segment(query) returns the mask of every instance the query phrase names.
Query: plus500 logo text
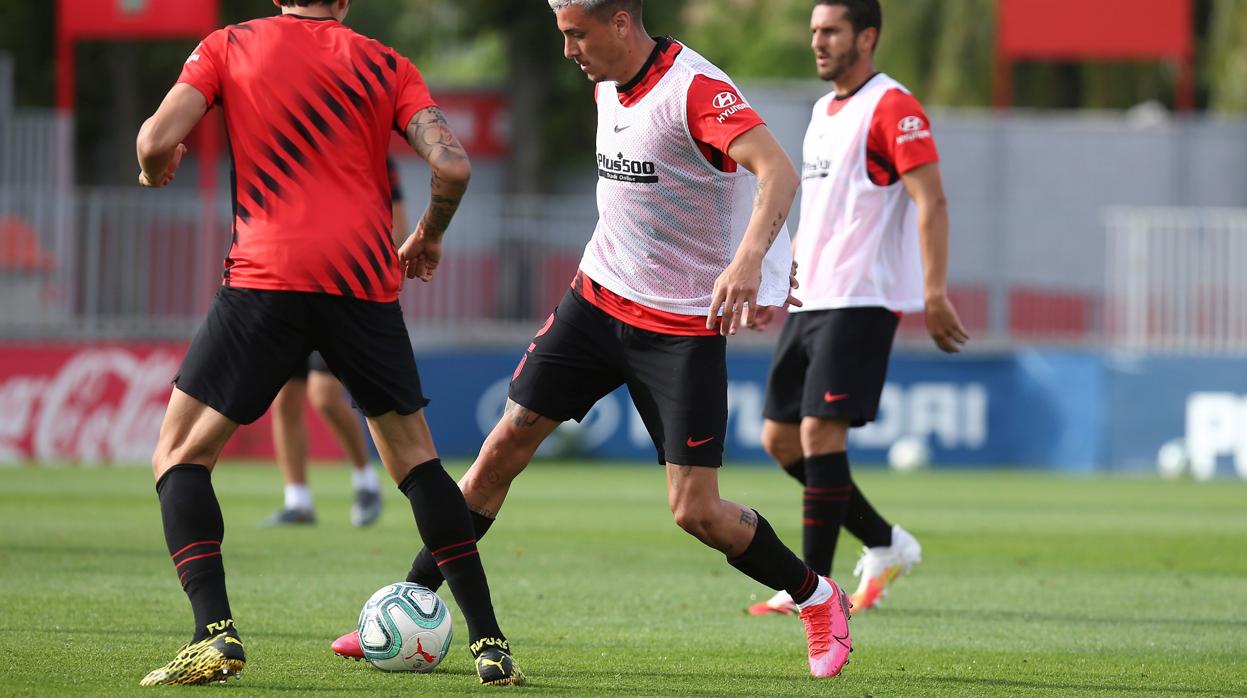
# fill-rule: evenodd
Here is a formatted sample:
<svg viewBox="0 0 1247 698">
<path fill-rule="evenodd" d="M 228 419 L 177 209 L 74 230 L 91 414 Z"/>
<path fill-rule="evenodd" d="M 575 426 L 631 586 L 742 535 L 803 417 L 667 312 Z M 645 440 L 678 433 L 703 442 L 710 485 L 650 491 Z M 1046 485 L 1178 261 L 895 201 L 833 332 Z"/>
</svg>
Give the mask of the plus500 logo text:
<svg viewBox="0 0 1247 698">
<path fill-rule="evenodd" d="M 640 183 L 656 183 L 658 180 L 655 162 L 628 159 L 621 153 L 613 158 L 598 152 L 597 159 L 600 177 L 617 181 Z"/>
</svg>

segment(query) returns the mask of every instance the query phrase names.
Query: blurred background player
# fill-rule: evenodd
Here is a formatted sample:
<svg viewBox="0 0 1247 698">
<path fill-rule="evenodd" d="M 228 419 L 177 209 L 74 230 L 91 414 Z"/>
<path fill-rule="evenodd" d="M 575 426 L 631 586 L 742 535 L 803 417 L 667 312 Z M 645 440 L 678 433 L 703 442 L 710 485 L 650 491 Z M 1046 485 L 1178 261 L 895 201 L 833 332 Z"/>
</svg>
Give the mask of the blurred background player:
<svg viewBox="0 0 1247 698">
<path fill-rule="evenodd" d="M 785 223 L 799 180 L 786 154 L 725 73 L 692 50 L 669 37 L 651 38 L 642 24 L 642 0 L 548 0 L 564 38 L 564 52 L 596 86 L 599 219 L 571 287 L 529 346 L 513 375 L 506 408 L 461 484 L 472 511 L 478 539 L 486 533 L 514 480 L 530 462 L 540 444 L 565 420 L 582 420 L 596 402 L 625 384 L 666 469 L 668 502 L 678 526 L 708 546 L 722 552 L 731 566 L 758 582 L 788 592 L 801 609 L 811 674 L 822 677 L 838 676 L 851 650 L 846 596 L 830 579 L 820 576 L 788 550 L 758 511 L 720 498 L 718 482 L 727 425 L 726 337 L 752 321 L 759 306 L 789 303 L 791 260 Z M 425 549 L 417 558 L 407 580 L 435 587 L 441 582 L 436 559 Z M 335 642 L 332 649 L 345 656 L 359 656 L 359 637 L 353 632 Z"/>
<path fill-rule="evenodd" d="M 284 481 L 284 503 L 281 509 L 263 522 L 268 526 L 314 524 L 316 520 L 315 508 L 307 477 L 309 441 L 304 406 L 306 400 L 330 429 L 352 468 L 353 501 L 350 516 L 352 526 L 365 527 L 379 519 L 383 506 L 375 464 L 369 460 L 370 451 L 366 433 L 340 381 L 333 375 L 319 352 L 313 352 L 304 367 L 291 378 L 278 394 L 271 407 L 273 437 L 276 459 Z M 392 157 L 386 157 L 386 163 L 392 199 L 392 228 L 396 247 L 407 233 L 407 219 L 398 170 Z"/>
<path fill-rule="evenodd" d="M 430 282 L 440 261 L 442 240 L 472 176 L 470 162 L 413 64 L 397 52 L 342 25 L 351 0 L 273 0 L 283 14 L 219 29 L 204 39 L 188 58 L 178 81 L 139 132 L 137 147 L 142 186 L 163 187 L 172 181 L 185 150 L 183 141 L 211 106 L 222 106 L 235 166 L 235 212 L 223 283 L 182 362 L 152 460 L 167 547 L 195 615 L 194 636 L 169 663 L 148 673 L 141 685 L 201 684 L 240 675 L 246 658 L 230 609 L 221 554 L 224 524 L 210 475 L 236 427 L 256 421 L 312 350 L 319 350 L 365 414 L 388 472 L 409 500 L 420 535 L 435 552 L 467 625 L 469 645 L 482 684 L 501 685 L 524 682 L 498 625 L 463 495 L 441 465 L 423 412 L 427 404 L 397 295 L 404 275 Z M 431 166 L 430 202 L 417 227 L 398 251 L 394 249 L 385 153 L 396 128 Z"/>
<path fill-rule="evenodd" d="M 846 451 L 848 430 L 875 420 L 894 336 L 902 313 L 924 311 L 929 333 L 941 351 L 956 352 L 969 338 L 946 294 L 949 222 L 934 140 L 923 107 L 901 84 L 875 69 L 873 58 L 883 24 L 879 0 L 819 0 L 812 11 L 811 28 L 818 75 L 835 89 L 816 103 L 805 139 L 800 227 L 793 243 L 802 307 L 794 308 L 782 331 L 768 379 L 762 445 L 782 468 L 805 486 L 802 517 L 804 561 L 820 574 L 829 576 L 841 526 L 863 541 L 864 553 L 855 571 L 862 579 L 851 599 L 854 611 L 875 606 L 893 580 L 921 559 L 921 547 L 910 533 L 887 522 L 864 497 L 851 477 Z M 797 612 L 791 596 L 782 591 L 750 608 L 753 614 Z"/>
</svg>

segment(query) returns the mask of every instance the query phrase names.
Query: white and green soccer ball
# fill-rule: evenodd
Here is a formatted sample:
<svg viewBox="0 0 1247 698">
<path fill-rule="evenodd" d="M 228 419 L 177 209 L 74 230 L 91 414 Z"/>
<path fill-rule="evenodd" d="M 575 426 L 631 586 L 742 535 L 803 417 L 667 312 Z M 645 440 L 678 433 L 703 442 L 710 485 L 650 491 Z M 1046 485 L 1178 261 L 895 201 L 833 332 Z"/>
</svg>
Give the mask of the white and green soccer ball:
<svg viewBox="0 0 1247 698">
<path fill-rule="evenodd" d="M 360 642 L 365 659 L 376 668 L 386 671 L 431 672 L 447 654 L 453 639 L 453 624 L 449 609 L 436 593 L 421 585 L 405 582 L 384 586 L 373 594 L 363 607 L 358 622 Z"/>
<path fill-rule="evenodd" d="M 889 467 L 898 472 L 911 472 L 925 467 L 930 464 L 931 456 L 930 450 L 923 438 L 911 435 L 907 435 L 896 440 L 888 450 L 887 456 Z"/>
</svg>

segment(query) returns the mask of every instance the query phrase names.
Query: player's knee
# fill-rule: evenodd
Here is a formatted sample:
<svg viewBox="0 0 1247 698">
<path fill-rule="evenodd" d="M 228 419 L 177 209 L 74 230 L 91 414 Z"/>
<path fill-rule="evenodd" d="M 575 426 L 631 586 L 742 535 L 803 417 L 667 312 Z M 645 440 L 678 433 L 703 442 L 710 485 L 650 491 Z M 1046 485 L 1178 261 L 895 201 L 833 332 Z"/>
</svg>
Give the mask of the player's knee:
<svg viewBox="0 0 1247 698">
<path fill-rule="evenodd" d="M 699 539 L 705 540 L 713 525 L 713 519 L 712 512 L 705 507 L 689 502 L 676 502 L 672 509 L 675 522 L 680 528 Z"/>
<path fill-rule="evenodd" d="M 807 417 L 802 422 L 800 426 L 800 442 L 802 450 L 806 453 L 813 455 L 843 451 L 847 449 L 847 436 L 849 425 L 848 421 L 840 420 L 811 418 Z"/>
<path fill-rule="evenodd" d="M 525 460 L 533 454 L 540 445 L 544 436 L 534 429 L 517 427 L 509 422 L 503 422 L 491 433 L 485 444 L 485 448 L 495 452 L 499 456 L 505 457 L 506 454 L 527 454 Z"/>
</svg>

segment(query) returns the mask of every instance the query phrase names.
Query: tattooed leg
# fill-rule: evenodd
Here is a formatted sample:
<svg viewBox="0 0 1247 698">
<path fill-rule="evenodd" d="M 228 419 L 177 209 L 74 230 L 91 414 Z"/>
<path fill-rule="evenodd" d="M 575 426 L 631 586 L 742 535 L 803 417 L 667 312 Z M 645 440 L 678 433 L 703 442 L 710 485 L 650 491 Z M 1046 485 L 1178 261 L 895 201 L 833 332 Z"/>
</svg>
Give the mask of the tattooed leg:
<svg viewBox="0 0 1247 698">
<path fill-rule="evenodd" d="M 540 445 L 560 423 L 508 400 L 502 417 L 486 439 L 475 462 L 460 480 L 459 485 L 471 510 L 490 518 L 495 518 L 509 490 L 510 484 L 526 467 Z"/>
<path fill-rule="evenodd" d="M 757 515 L 752 509 L 720 498 L 717 481 L 718 470 L 714 468 L 668 464 L 667 471 L 669 505 L 678 525 L 703 543 L 732 557 L 743 552 L 753 539 L 758 523 Z"/>
</svg>

